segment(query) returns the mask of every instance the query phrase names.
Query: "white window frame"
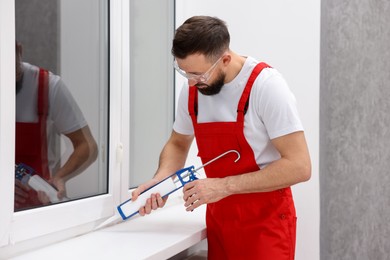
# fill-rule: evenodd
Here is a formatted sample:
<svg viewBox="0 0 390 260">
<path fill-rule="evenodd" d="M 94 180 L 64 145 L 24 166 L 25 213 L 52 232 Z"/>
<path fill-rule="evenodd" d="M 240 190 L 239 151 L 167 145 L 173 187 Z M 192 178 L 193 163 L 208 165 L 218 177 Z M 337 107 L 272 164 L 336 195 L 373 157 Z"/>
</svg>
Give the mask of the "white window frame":
<svg viewBox="0 0 390 260">
<path fill-rule="evenodd" d="M 128 196 L 128 178 L 129 168 L 128 161 L 121 158 L 128 158 L 129 144 L 129 81 L 129 23 L 130 17 L 128 0 L 110 0 L 110 87 L 109 140 L 109 170 L 109 190 L 107 194 L 65 203 L 13 213 L 14 195 L 14 167 L 15 113 L 14 109 L 9 109 L 15 107 L 15 67 L 9 64 L 15 64 L 15 5 L 14 0 L 0 0 L 0 143 L 0 199 L 0 257 L 51 243 L 92 231 L 101 221 L 113 215 L 115 205 Z"/>
</svg>

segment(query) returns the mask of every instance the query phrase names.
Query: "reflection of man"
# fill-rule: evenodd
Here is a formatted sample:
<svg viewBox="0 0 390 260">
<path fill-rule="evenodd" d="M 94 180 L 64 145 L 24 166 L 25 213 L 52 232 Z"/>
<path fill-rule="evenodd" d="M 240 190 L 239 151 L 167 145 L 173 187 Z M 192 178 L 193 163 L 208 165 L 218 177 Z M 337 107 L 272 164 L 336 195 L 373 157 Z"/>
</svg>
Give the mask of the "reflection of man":
<svg viewBox="0 0 390 260">
<path fill-rule="evenodd" d="M 21 61 L 22 48 L 20 44 L 16 42 L 16 152 L 15 159 L 16 163 L 24 163 L 35 169 L 42 177 L 57 188 L 59 199 L 65 197 L 65 182 L 88 167 L 97 157 L 97 146 L 93 137 L 80 109 L 59 76 L 30 64 Z M 15 191 L 15 209 L 22 209 L 45 204 L 49 201 L 45 193 L 41 192 L 37 193 L 27 186 L 16 180 Z M 73 146 L 73 151 L 66 162 L 60 167 L 60 158 L 56 153 L 58 137 L 61 133 L 69 138 Z"/>
</svg>

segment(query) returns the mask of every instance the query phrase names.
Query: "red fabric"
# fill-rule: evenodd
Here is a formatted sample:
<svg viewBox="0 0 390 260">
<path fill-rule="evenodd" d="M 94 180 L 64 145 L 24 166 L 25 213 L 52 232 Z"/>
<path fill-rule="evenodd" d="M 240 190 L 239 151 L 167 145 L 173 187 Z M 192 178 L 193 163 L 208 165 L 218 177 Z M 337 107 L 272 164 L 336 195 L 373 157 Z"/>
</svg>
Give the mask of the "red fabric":
<svg viewBox="0 0 390 260">
<path fill-rule="evenodd" d="M 39 72 L 37 110 L 38 118 L 38 122 L 27 123 L 25 122 L 16 122 L 16 129 L 15 160 L 16 164 L 23 163 L 31 167 L 43 178 L 47 180 L 50 178 L 50 174 L 48 166 L 47 149 L 47 144 L 46 123 L 48 112 L 48 71 L 41 68 Z M 29 193 L 29 199 L 17 209 L 27 208 L 39 205 L 41 205 L 37 197 L 37 193 L 32 189 Z M 30 87 L 29 85 L 24 87 Z"/>
<path fill-rule="evenodd" d="M 277 191 L 257 193 L 232 195 L 214 203 L 208 204 L 206 216 L 208 247 L 208 259 L 212 260 L 229 259 L 284 260 L 294 259 L 296 218 L 294 205 L 290 188 L 286 188 Z M 254 81 L 263 68 L 270 67 L 264 63 L 259 63 L 254 69 L 248 81 L 238 105 L 237 122 L 223 122 L 197 123 L 197 97 L 198 93 L 196 87 L 190 87 L 189 100 L 189 112 L 192 119 L 200 158 L 204 164 L 208 161 L 229 150 L 237 150 L 240 154 L 240 160 L 234 163 L 237 157 L 236 153 L 230 153 L 205 167 L 206 177 L 217 178 L 242 174 L 259 170 L 253 152 L 244 135 L 244 116 L 251 89 Z"/>
</svg>

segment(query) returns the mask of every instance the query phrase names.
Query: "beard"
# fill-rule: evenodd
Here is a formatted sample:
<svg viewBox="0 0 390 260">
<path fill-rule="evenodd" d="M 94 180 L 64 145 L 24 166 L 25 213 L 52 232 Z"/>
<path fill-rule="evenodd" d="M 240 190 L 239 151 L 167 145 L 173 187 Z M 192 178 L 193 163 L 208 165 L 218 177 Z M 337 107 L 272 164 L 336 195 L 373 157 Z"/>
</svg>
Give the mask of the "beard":
<svg viewBox="0 0 390 260">
<path fill-rule="evenodd" d="M 195 85 L 198 89 L 198 91 L 204 95 L 208 95 L 209 96 L 218 94 L 221 90 L 224 84 L 225 78 L 226 77 L 225 73 L 223 73 L 221 72 L 218 76 L 216 80 L 212 83 L 208 85 L 208 84 L 203 83 L 199 83 Z"/>
</svg>

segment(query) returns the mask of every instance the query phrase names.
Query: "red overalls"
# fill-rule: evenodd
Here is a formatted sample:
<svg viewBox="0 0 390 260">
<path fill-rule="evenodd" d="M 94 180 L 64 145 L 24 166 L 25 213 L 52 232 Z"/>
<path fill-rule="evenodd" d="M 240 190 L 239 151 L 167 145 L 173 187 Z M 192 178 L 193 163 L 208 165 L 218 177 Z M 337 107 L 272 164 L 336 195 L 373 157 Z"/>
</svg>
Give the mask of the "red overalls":
<svg viewBox="0 0 390 260">
<path fill-rule="evenodd" d="M 213 260 L 239 259 L 274 260 L 289 260 L 294 259 L 295 247 L 296 223 L 295 209 L 290 188 L 275 191 L 233 195 L 216 202 L 207 205 L 206 219 L 208 246 L 208 259 Z M 253 151 L 244 136 L 244 117 L 253 83 L 262 69 L 269 66 L 264 63 L 259 63 L 254 69 L 243 92 L 238 105 L 236 122 L 223 122 L 197 123 L 197 109 L 198 103 L 197 98 L 198 92 L 195 86 L 190 87 L 189 94 L 189 110 L 192 120 L 199 152 L 198 155 L 204 163 L 229 150 L 237 150 L 240 154 L 240 159 L 234 164 L 237 154 L 231 153 L 204 167 L 208 178 L 218 178 L 251 172 L 259 170 Z"/>
<path fill-rule="evenodd" d="M 50 180 L 50 174 L 48 166 L 46 122 L 48 113 L 48 71 L 41 69 L 39 70 L 38 91 L 37 109 L 38 117 L 38 122 L 27 123 L 25 122 L 16 122 L 15 155 L 15 164 L 23 163 L 33 168 L 43 179 Z M 40 205 L 42 205 L 37 198 L 37 193 L 31 189 L 29 193 L 29 197 L 27 201 L 14 209 L 19 209 L 28 208 Z"/>
</svg>

